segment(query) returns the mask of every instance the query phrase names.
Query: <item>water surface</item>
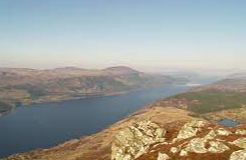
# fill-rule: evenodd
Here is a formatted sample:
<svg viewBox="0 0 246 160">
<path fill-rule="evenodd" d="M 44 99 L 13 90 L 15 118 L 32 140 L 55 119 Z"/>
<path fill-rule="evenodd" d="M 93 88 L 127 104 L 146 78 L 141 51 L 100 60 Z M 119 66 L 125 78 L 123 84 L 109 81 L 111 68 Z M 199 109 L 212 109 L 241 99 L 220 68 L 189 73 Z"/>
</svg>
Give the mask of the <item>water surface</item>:
<svg viewBox="0 0 246 160">
<path fill-rule="evenodd" d="M 225 118 L 226 119 L 222 119 L 217 122 L 218 124 L 226 127 L 235 127 L 239 125 L 241 123 L 239 122 L 238 121 L 233 119 L 229 119 Z"/>
<path fill-rule="evenodd" d="M 98 132 L 133 112 L 158 99 L 186 91 L 190 87 L 184 86 L 171 86 L 155 89 L 148 89 L 137 91 L 122 95 L 105 97 L 90 98 L 86 99 L 74 100 L 57 103 L 38 104 L 25 107 L 19 107 L 11 113 L 0 118 L 0 157 L 5 156 L 19 152 L 23 152 L 38 148 L 47 148 L 63 142 L 67 140 Z"/>
</svg>

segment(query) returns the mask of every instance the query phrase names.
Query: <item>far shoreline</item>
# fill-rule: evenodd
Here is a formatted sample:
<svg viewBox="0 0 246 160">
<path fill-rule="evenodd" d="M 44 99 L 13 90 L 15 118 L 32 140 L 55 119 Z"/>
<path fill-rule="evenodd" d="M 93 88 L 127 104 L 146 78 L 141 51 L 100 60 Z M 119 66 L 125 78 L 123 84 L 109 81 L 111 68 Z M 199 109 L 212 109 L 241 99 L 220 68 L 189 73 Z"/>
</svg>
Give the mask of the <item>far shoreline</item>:
<svg viewBox="0 0 246 160">
<path fill-rule="evenodd" d="M 32 101 L 28 103 L 22 103 L 19 105 L 14 105 L 11 110 L 3 112 L 0 112 L 0 118 L 11 113 L 11 112 L 15 110 L 15 108 L 20 107 L 30 107 L 32 105 L 44 104 L 53 103 L 60 103 L 69 101 L 78 100 L 94 98 L 107 97 L 113 96 L 117 96 L 130 93 L 132 92 L 139 91 L 147 89 L 150 89 L 159 88 L 160 86 L 156 87 L 152 87 L 142 88 L 134 89 L 126 91 L 113 92 L 109 93 L 105 93 L 86 96 L 68 97 L 65 99 L 50 100 L 42 101 Z M 187 86 L 189 87 L 188 83 L 184 84 L 174 84 L 164 85 L 160 87 L 175 86 Z"/>
</svg>

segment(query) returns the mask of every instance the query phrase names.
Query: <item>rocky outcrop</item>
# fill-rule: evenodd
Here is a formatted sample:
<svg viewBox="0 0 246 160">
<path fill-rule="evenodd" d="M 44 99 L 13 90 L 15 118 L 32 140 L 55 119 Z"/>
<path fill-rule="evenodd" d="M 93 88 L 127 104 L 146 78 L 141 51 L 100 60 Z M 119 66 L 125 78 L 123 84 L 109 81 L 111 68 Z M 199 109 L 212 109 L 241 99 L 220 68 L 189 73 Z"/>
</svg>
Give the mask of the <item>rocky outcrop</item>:
<svg viewBox="0 0 246 160">
<path fill-rule="evenodd" d="M 229 160 L 246 160 L 246 150 L 238 150 L 240 151 L 236 151 L 232 153 Z"/>
<path fill-rule="evenodd" d="M 174 154 L 178 152 L 179 152 L 179 148 L 175 147 L 171 147 L 170 152 Z"/>
<path fill-rule="evenodd" d="M 167 160 L 171 158 L 167 155 L 167 154 L 159 152 L 158 155 L 157 160 Z"/>
<path fill-rule="evenodd" d="M 214 153 L 221 153 L 226 152 L 224 151 L 231 149 L 223 143 L 218 141 L 210 141 L 209 143 L 210 147 L 208 149 L 209 152 Z"/>
<path fill-rule="evenodd" d="M 246 135 L 246 130 L 241 129 L 237 129 L 235 133 L 235 134 L 240 135 Z"/>
<path fill-rule="evenodd" d="M 205 147 L 206 139 L 200 138 L 195 138 L 191 140 L 188 144 L 184 150 L 187 152 L 202 153 L 206 153 L 207 151 L 207 149 Z"/>
<path fill-rule="evenodd" d="M 206 158 L 211 157 L 210 159 L 225 159 L 225 155 L 227 155 L 227 159 L 234 160 L 246 160 L 246 138 L 241 134 L 243 129 L 232 130 L 229 128 L 225 128 L 219 127 L 206 121 L 197 119 L 198 120 L 193 120 L 185 124 L 171 134 L 168 128 L 164 129 L 160 127 L 156 124 L 152 122 L 148 121 L 139 122 L 132 126 L 126 128 L 121 131 L 116 137 L 114 142 L 112 146 L 112 160 L 131 160 L 135 159 L 142 160 L 157 160 L 180 159 L 184 160 L 189 159 L 202 159 Z M 238 150 L 239 147 L 245 150 Z M 176 133 L 176 136 L 172 135 Z M 235 139 L 232 141 L 229 139 Z"/>
<path fill-rule="evenodd" d="M 246 149 L 246 138 L 240 138 L 236 140 L 231 143 L 232 144 L 233 144 L 241 148 Z"/>
<path fill-rule="evenodd" d="M 150 147 L 150 145 L 155 143 L 162 142 L 165 140 L 164 138 L 166 131 L 155 123 L 148 121 L 143 121 L 141 122 L 135 123 L 135 124 L 129 127 L 128 127 L 121 131 L 115 136 L 115 140 L 112 145 L 112 154 L 111 159 L 114 160 L 130 160 L 138 158 L 140 156 L 148 151 Z"/>
<path fill-rule="evenodd" d="M 231 132 L 223 128 L 220 128 L 216 130 L 216 133 L 219 135 L 223 136 L 227 136 L 233 133 L 231 133 Z"/>
<path fill-rule="evenodd" d="M 192 121 L 188 123 L 187 123 L 183 126 L 179 132 L 179 133 L 176 140 L 186 139 L 191 137 L 195 136 L 200 129 L 200 128 L 205 126 L 206 122 L 199 120 L 196 120 Z"/>
<path fill-rule="evenodd" d="M 225 145 L 225 144 L 214 139 L 216 136 L 216 135 L 214 131 L 215 130 L 211 130 L 205 137 L 201 138 L 195 138 L 189 141 L 189 142 L 185 147 L 183 150 L 184 152 L 185 150 L 188 154 L 189 152 L 192 153 L 221 153 L 227 150 L 229 150 L 229 147 Z M 212 140 L 214 141 L 209 141 Z"/>
<path fill-rule="evenodd" d="M 211 140 L 215 138 L 217 134 L 218 135 L 226 135 L 230 132 L 224 129 L 221 128 L 217 130 L 212 130 L 206 135 L 202 138 L 195 138 L 190 140 L 187 145 L 183 145 L 184 149 L 182 149 L 180 155 L 182 156 L 186 156 L 189 152 L 194 153 L 205 153 L 209 152 L 214 153 L 219 153 L 224 152 L 224 151 L 229 149 L 226 145 L 221 142 L 215 141 L 208 142 Z M 198 120 L 194 120 L 194 121 L 187 123 L 182 127 L 178 134 L 176 140 L 175 138 L 174 142 L 179 140 L 186 139 L 193 137 L 197 135 L 197 132 L 202 130 L 202 127 L 205 127 L 207 123 L 204 121 Z M 173 153 L 177 153 L 178 151 L 178 149 L 171 148 Z M 206 148 L 206 146 L 209 146 L 209 148 Z"/>
</svg>

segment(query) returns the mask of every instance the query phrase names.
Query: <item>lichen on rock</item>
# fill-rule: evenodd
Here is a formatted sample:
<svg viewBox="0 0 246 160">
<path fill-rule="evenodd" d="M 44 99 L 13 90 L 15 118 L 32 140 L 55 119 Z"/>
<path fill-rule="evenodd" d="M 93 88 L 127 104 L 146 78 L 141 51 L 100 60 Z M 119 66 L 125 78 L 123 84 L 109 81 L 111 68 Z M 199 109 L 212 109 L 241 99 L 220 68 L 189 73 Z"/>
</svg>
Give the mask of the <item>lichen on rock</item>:
<svg viewBox="0 0 246 160">
<path fill-rule="evenodd" d="M 233 144 L 241 148 L 246 149 L 246 138 L 244 137 L 242 138 L 240 138 L 232 142 L 231 144 Z"/>
<path fill-rule="evenodd" d="M 183 139 L 186 139 L 192 137 L 196 135 L 200 128 L 204 127 L 206 124 L 206 122 L 201 120 L 194 120 L 190 122 L 185 124 L 181 129 L 178 134 L 177 137 L 177 139 L 175 141 Z"/>
<path fill-rule="evenodd" d="M 204 138 L 204 139 L 209 140 L 213 139 L 217 136 L 216 132 L 212 129 Z"/>
<path fill-rule="evenodd" d="M 184 145 L 182 150 L 181 151 L 180 156 L 185 156 L 189 154 L 187 153 L 196 153 L 198 154 L 211 152 L 209 153 L 221 153 L 225 151 L 231 149 L 223 143 L 218 140 L 217 140 L 214 138 L 218 135 L 216 134 L 224 135 L 228 135 L 232 133 L 224 129 L 219 129 L 215 130 L 211 129 L 208 133 L 208 134 L 201 138 L 200 137 L 194 138 L 189 141 L 188 140 L 188 144 Z M 188 126 L 189 130 L 192 128 L 189 123 L 183 126 L 182 129 L 186 130 Z M 204 126 L 205 124 L 204 122 L 203 125 L 197 125 L 200 127 Z M 186 131 L 184 132 L 182 132 L 182 134 L 186 132 L 188 132 Z M 192 134 L 187 133 L 190 135 Z M 184 135 L 183 137 L 185 137 Z M 174 153 L 173 151 L 172 153 Z M 206 148 L 207 147 L 209 148 Z"/>
<path fill-rule="evenodd" d="M 158 125 L 157 124 L 150 121 L 143 121 L 135 123 L 131 126 L 126 128 L 121 131 L 116 135 L 111 148 L 112 150 L 111 159 L 114 160 L 130 160 L 138 158 L 140 156 L 148 151 L 151 144 L 163 142 L 165 140 L 164 137 L 166 133 L 166 130 L 162 128 Z"/>
<path fill-rule="evenodd" d="M 158 155 L 157 160 L 167 160 L 171 158 L 167 155 L 167 154 L 159 152 Z"/>
<path fill-rule="evenodd" d="M 179 152 L 180 148 L 176 147 L 171 147 L 170 150 L 171 153 L 175 153 Z"/>
<path fill-rule="evenodd" d="M 216 130 L 217 135 L 226 136 L 230 135 L 231 134 L 233 133 L 223 128 L 220 128 Z"/>
<path fill-rule="evenodd" d="M 235 134 L 240 135 L 246 135 L 246 130 L 241 129 L 237 129 L 235 133 Z"/>
<path fill-rule="evenodd" d="M 214 153 L 221 153 L 226 152 L 224 151 L 231 149 L 223 143 L 222 142 L 214 141 L 210 141 L 209 143 L 210 147 L 208 149 L 209 152 Z"/>
<path fill-rule="evenodd" d="M 179 128 L 172 128 L 167 125 L 168 133 L 164 142 L 164 138 L 166 130 L 160 127 L 156 124 L 152 122 L 148 121 L 138 122 L 127 128 L 123 130 L 117 135 L 112 147 L 112 160 L 131 160 L 140 158 L 141 159 L 148 159 L 148 153 L 151 158 L 150 159 L 162 160 L 175 159 L 191 159 L 194 157 L 202 157 L 207 155 L 213 157 L 222 157 L 224 152 L 228 153 L 233 152 L 230 157 L 230 160 L 245 160 L 246 154 L 246 138 L 240 133 L 243 133 L 243 129 L 234 131 L 236 130 L 229 128 L 218 128 L 218 126 L 212 124 L 204 120 L 197 119 L 179 126 Z M 228 142 L 229 139 L 234 139 L 234 142 Z M 239 147 L 245 150 L 236 151 Z M 229 155 L 227 157 L 229 160 Z M 233 138 L 237 138 L 236 140 Z"/>
<path fill-rule="evenodd" d="M 246 150 L 240 150 L 233 152 L 231 155 L 229 160 L 246 160 Z"/>
<path fill-rule="evenodd" d="M 205 144 L 207 140 L 203 138 L 195 138 L 191 140 L 188 144 L 185 149 L 185 151 L 189 152 L 198 153 L 206 153 L 207 151 L 206 147 L 205 149 Z"/>
<path fill-rule="evenodd" d="M 189 153 L 185 150 L 181 150 L 179 155 L 182 156 L 187 156 L 188 154 Z"/>
</svg>

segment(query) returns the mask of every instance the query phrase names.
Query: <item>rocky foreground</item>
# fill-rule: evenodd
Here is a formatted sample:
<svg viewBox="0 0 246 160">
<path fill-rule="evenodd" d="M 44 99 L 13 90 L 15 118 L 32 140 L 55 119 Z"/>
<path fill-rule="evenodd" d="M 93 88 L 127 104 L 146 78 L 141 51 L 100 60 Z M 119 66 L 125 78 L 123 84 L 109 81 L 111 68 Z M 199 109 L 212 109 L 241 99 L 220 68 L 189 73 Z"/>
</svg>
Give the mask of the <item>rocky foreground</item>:
<svg viewBox="0 0 246 160">
<path fill-rule="evenodd" d="M 124 129 L 117 134 L 112 145 L 112 152 L 111 159 L 114 160 L 166 160 L 170 159 L 171 160 L 175 159 L 186 160 L 190 159 L 195 160 L 201 159 L 226 160 L 246 160 L 246 128 L 242 126 L 237 128 L 226 128 L 201 120 L 193 120 L 180 127 L 174 128 L 168 125 L 166 129 L 161 127 L 157 124 L 150 121 L 142 121 L 135 124 Z"/>
</svg>

